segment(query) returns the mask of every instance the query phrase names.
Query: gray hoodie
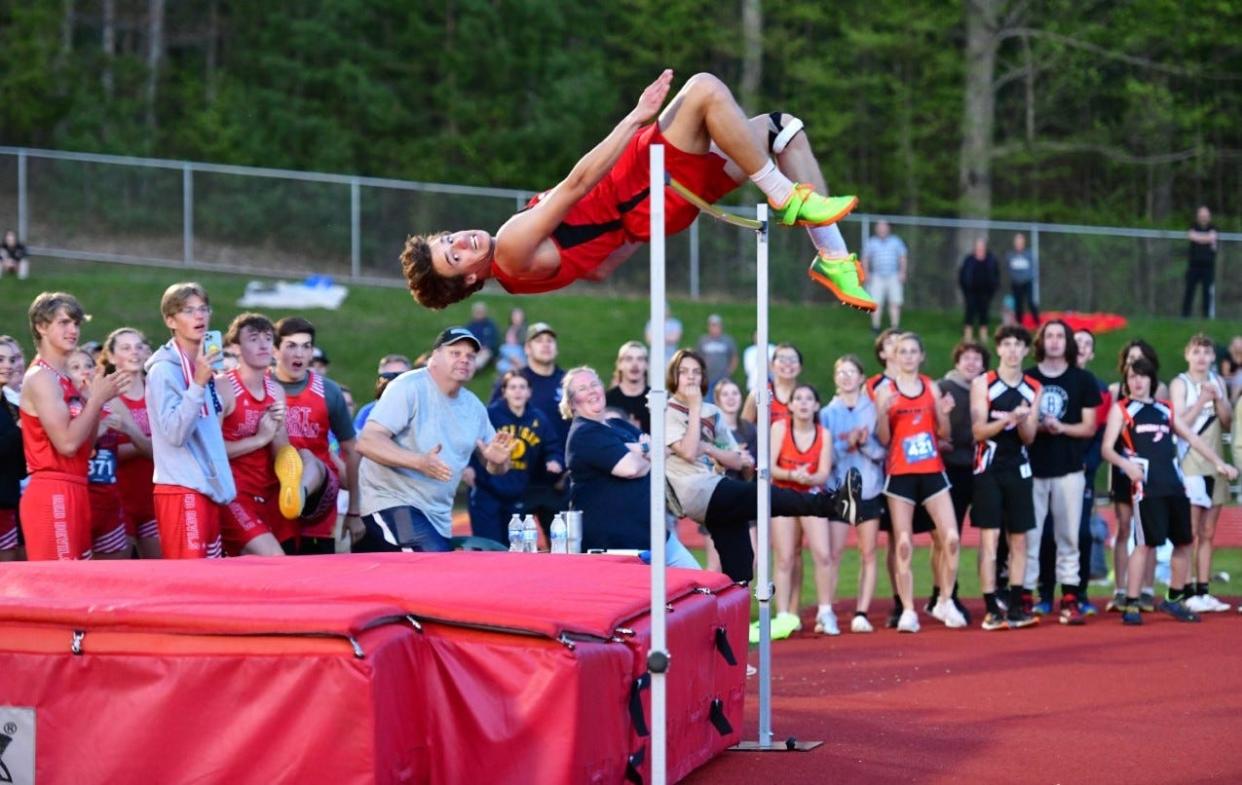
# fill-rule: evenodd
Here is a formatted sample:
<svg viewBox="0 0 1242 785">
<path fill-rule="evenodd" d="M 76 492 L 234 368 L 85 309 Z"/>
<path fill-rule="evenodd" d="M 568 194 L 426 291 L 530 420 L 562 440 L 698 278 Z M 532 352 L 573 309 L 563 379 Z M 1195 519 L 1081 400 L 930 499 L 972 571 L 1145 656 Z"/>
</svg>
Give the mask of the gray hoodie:
<svg viewBox="0 0 1242 785">
<path fill-rule="evenodd" d="M 181 486 L 200 492 L 218 504 L 226 504 L 234 499 L 236 491 L 226 452 L 214 394 L 209 394 L 208 388 L 187 380 L 181 364 L 179 349 L 171 341 L 156 351 L 146 364 L 147 373 L 146 400 L 150 424 L 154 467 L 154 483 Z"/>
</svg>

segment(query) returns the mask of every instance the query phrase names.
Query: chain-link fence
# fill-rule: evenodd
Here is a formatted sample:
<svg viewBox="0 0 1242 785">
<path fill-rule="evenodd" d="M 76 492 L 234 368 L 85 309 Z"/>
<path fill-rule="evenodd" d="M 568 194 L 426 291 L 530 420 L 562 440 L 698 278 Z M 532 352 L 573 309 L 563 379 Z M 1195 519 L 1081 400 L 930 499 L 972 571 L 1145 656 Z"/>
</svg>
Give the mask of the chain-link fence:
<svg viewBox="0 0 1242 785">
<path fill-rule="evenodd" d="M 527 201 L 528 192 L 186 162 L 0 147 L 0 227 L 13 227 L 35 255 L 294 276 L 314 273 L 383 284 L 400 282 L 399 253 L 407 234 L 445 228 L 495 228 Z M 860 249 L 876 220 L 886 218 L 909 248 L 908 306 L 941 310 L 958 306 L 957 269 L 972 239 L 983 235 L 1001 262 L 1015 232 L 1025 232 L 1038 258 L 1040 305 L 1052 309 L 1171 315 L 1180 312 L 1187 248 L 1185 232 L 855 214 L 841 224 L 849 246 Z M 668 239 L 668 290 L 673 296 L 751 299 L 754 285 L 753 236 L 744 231 L 703 218 L 688 232 Z M 794 303 L 828 298 L 804 276 L 813 251 L 802 230 L 772 232 L 772 299 Z M 1215 305 L 1222 317 L 1242 315 L 1242 277 L 1228 263 L 1242 243 L 1242 234 L 1220 234 Z M 648 290 L 649 265 L 642 250 L 601 285 L 585 285 L 582 289 L 642 297 Z"/>
</svg>

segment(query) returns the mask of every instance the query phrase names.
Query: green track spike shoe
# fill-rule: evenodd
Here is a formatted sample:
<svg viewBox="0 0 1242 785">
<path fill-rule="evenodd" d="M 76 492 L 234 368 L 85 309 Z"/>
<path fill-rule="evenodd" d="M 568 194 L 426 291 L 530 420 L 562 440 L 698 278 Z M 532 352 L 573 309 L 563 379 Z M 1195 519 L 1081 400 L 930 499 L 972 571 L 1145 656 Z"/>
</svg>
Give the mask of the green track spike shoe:
<svg viewBox="0 0 1242 785">
<path fill-rule="evenodd" d="M 815 192 L 809 184 L 796 184 L 793 193 L 784 206 L 771 205 L 777 212 L 781 223 L 790 226 L 796 225 L 805 227 L 826 226 L 836 223 L 851 212 L 858 205 L 858 198 L 854 196 L 824 196 Z"/>
<path fill-rule="evenodd" d="M 854 308 L 868 312 L 874 311 L 877 307 L 875 302 L 861 285 L 862 271 L 855 253 L 845 257 L 831 259 L 818 254 L 808 269 L 808 277 L 827 288 L 843 303 Z"/>
</svg>

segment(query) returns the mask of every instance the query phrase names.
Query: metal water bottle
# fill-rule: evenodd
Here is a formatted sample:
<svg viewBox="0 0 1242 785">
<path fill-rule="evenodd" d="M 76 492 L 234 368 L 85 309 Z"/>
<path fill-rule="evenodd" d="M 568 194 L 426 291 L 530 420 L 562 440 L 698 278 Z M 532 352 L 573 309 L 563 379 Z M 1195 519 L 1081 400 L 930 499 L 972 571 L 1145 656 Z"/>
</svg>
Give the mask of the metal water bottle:
<svg viewBox="0 0 1242 785">
<path fill-rule="evenodd" d="M 523 522 L 520 514 L 514 513 L 509 520 L 508 525 L 508 530 L 509 552 L 523 552 Z"/>
<path fill-rule="evenodd" d="M 554 554 L 568 554 L 568 527 L 562 515 L 558 512 L 554 517 L 550 527 L 550 552 Z"/>
<path fill-rule="evenodd" d="M 533 514 L 527 514 L 524 520 L 522 532 L 522 551 L 528 553 L 534 553 L 538 552 L 538 539 L 539 527 Z"/>
</svg>

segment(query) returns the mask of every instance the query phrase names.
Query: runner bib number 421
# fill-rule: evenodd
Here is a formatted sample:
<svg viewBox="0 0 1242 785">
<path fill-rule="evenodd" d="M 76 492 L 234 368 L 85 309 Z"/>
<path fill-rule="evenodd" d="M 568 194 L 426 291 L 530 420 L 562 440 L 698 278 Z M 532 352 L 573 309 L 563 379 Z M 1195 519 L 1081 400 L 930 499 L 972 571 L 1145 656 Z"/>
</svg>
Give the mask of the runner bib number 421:
<svg viewBox="0 0 1242 785">
<path fill-rule="evenodd" d="M 908 464 L 913 464 L 934 458 L 937 453 L 936 446 L 929 433 L 921 432 L 903 439 L 902 444 L 905 459 Z"/>
</svg>

